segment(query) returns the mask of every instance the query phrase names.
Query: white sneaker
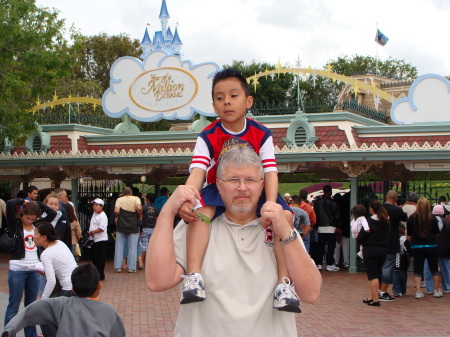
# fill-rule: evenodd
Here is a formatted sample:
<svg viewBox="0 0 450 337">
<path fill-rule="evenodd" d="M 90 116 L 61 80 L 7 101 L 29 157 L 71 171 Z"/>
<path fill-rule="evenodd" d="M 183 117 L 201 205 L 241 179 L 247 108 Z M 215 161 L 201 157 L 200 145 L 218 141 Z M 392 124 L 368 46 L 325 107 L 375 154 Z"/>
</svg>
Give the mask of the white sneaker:
<svg viewBox="0 0 450 337">
<path fill-rule="evenodd" d="M 323 270 L 322 269 L 322 264 L 321 266 L 320 264 L 316 266 L 319 271 Z"/>
<path fill-rule="evenodd" d="M 273 307 L 281 311 L 301 313 L 300 300 L 298 296 L 295 291 L 293 284 L 291 284 L 290 279 L 286 277 L 282 278 L 283 283 L 277 285 L 275 292 Z"/>
<path fill-rule="evenodd" d="M 201 274 L 192 272 L 188 275 L 181 275 L 182 278 L 185 279 L 184 283 L 184 287 L 180 301 L 180 304 L 185 304 L 197 302 L 202 301 L 206 298 L 206 293 L 204 289 L 204 282 Z"/>
<path fill-rule="evenodd" d="M 416 292 L 415 297 L 416 299 L 420 299 L 424 297 L 424 294 L 421 292 Z"/>
<path fill-rule="evenodd" d="M 341 269 L 335 265 L 328 265 L 326 268 L 327 271 L 338 271 Z"/>
<path fill-rule="evenodd" d="M 443 295 L 441 291 L 439 290 L 441 289 L 436 289 L 438 290 L 434 290 L 434 297 L 436 298 L 443 297 Z"/>
</svg>

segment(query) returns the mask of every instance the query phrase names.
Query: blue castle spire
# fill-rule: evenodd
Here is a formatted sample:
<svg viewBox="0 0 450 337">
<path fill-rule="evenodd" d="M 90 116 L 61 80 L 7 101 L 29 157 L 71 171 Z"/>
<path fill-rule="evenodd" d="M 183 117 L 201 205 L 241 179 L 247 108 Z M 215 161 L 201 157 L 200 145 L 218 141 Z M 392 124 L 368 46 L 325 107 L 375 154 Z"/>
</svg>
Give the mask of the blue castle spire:
<svg viewBox="0 0 450 337">
<path fill-rule="evenodd" d="M 152 42 L 149 36 L 147 26 L 145 30 L 144 36 L 141 43 L 143 51 L 143 52 L 140 56 L 141 59 L 145 59 L 151 52 L 153 48 Z"/>
<path fill-rule="evenodd" d="M 167 1 L 163 0 L 162 3 L 161 9 L 160 11 L 159 18 L 162 19 L 164 18 L 169 19 L 170 17 L 167 9 L 166 2 Z"/>
<path fill-rule="evenodd" d="M 168 25 L 168 20 L 170 17 L 167 9 L 166 0 L 162 0 L 161 10 L 160 11 L 159 18 L 161 22 L 161 30 L 154 33 L 153 44 L 151 40 L 147 28 L 144 33 L 144 36 L 141 43 L 143 51 L 140 57 L 143 60 L 148 57 L 149 54 L 154 51 L 163 51 L 169 55 L 180 55 L 180 51 L 182 44 L 181 40 L 178 33 L 177 28 L 175 28 L 175 34 L 172 34 L 172 30 Z"/>
</svg>

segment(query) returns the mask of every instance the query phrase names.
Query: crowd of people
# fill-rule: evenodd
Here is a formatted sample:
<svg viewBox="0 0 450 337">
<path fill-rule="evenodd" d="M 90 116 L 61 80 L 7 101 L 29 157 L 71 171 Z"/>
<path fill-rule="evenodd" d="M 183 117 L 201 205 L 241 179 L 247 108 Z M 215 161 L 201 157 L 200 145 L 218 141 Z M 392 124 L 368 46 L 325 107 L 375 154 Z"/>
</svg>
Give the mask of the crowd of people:
<svg viewBox="0 0 450 337">
<path fill-rule="evenodd" d="M 91 202 L 93 212 L 86 234 L 91 242 L 92 264 L 77 265 L 75 257 L 81 230 L 74 207 L 64 189 L 56 189 L 40 203 L 37 188 L 32 186 L 27 189 L 27 197 L 8 200 L 4 209 L 9 236 L 15 238 L 8 274 L 9 301 L 5 316 L 5 329 L 2 336 L 11 336 L 24 327 L 26 337 L 37 336 L 35 325 L 40 324 L 43 336 L 87 335 L 125 336 L 122 320 L 108 304 L 95 301 L 105 277 L 105 259 L 110 235 L 115 238 L 114 272 L 132 274 L 144 268 L 147 286 L 153 291 L 164 291 L 179 284 L 181 304 L 175 329 L 175 336 L 226 336 L 238 334 L 242 336 L 298 336 L 294 313 L 301 313 L 301 302 L 314 303 L 319 298 L 322 280 L 320 271 L 336 272 L 350 266 L 350 234 L 358 242 L 368 279 L 369 291 L 364 303 L 370 306 L 380 306 L 380 301 L 390 301 L 405 295 L 410 255 L 414 258 L 414 277 L 417 299 L 423 298 L 421 286 L 422 277 L 436 299 L 450 292 L 449 242 L 450 226 L 445 217 L 449 212 L 444 199 L 432 209 L 429 201 L 412 192 L 403 207 L 398 206 L 397 191 L 387 192 L 385 203 L 375 200 L 366 208 L 362 205 L 353 206 L 351 220 L 349 195 L 333 194 L 330 184 L 323 187 L 323 195 L 310 201 L 305 189 L 292 196 L 288 192 L 282 197 L 278 192 L 278 179 L 273 140 L 269 129 L 244 115 L 254 102 L 245 79 L 236 69 L 226 69 L 214 75 L 212 91 L 213 107 L 220 119 L 205 128 L 198 136 L 186 184 L 178 187 L 169 198 L 169 189 L 162 187 L 158 196 L 148 192 L 143 203 L 130 187 L 125 187 L 108 215 L 104 212 L 105 200 L 95 197 Z M 19 305 L 23 295 L 25 309 L 19 313 Z M 387 288 L 393 284 L 393 298 Z M 442 280 L 442 292 L 439 287 L 439 272 Z M 74 313 L 81 313 L 75 321 Z"/>
</svg>

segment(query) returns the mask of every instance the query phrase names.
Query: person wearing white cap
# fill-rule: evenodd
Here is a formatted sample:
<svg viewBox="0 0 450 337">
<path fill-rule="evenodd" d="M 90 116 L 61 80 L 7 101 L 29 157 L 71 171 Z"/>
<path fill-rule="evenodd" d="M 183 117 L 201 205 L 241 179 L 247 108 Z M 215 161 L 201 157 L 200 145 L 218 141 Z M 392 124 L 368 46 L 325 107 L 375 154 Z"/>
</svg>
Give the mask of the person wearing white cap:
<svg viewBox="0 0 450 337">
<path fill-rule="evenodd" d="M 107 246 L 108 239 L 107 230 L 108 220 L 106 215 L 103 210 L 104 202 L 102 199 L 97 198 L 92 201 L 93 209 L 94 213 L 91 219 L 88 234 L 90 238 L 94 240 L 94 244 L 92 246 L 92 261 L 94 265 L 97 269 L 100 274 L 100 281 L 105 280 L 104 267 L 105 269 L 105 258 Z"/>
<path fill-rule="evenodd" d="M 289 206 L 290 205 L 292 204 L 292 199 L 290 194 L 289 193 L 285 193 L 283 197 Z"/>
</svg>

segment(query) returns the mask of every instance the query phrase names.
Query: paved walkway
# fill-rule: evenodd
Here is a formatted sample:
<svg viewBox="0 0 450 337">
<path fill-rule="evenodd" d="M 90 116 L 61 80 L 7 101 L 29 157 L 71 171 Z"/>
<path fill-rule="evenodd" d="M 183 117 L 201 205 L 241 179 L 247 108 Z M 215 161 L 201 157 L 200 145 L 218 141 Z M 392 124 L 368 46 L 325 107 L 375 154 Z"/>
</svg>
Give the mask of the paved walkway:
<svg viewBox="0 0 450 337">
<path fill-rule="evenodd" d="M 408 295 L 393 302 L 383 302 L 380 307 L 370 307 L 362 303 L 362 299 L 367 297 L 367 279 L 364 273 L 349 274 L 347 271 L 331 272 L 322 271 L 323 283 L 320 300 L 314 305 L 302 304 L 303 313 L 296 315 L 299 336 L 426 336 L 450 336 L 450 294 L 441 298 L 425 295 L 425 299 L 417 300 L 412 296 L 414 292 L 412 275 L 408 278 Z M 116 308 L 124 322 L 128 336 L 172 336 L 177 315 L 179 295 L 177 289 L 172 289 L 163 293 L 153 293 L 146 289 L 143 270 L 133 274 L 113 272 L 112 261 L 108 259 L 106 277 L 100 299 Z M 8 298 L 7 277 L 8 266 L 6 253 L 0 253 L 0 313 L 2 322 Z"/>
</svg>

